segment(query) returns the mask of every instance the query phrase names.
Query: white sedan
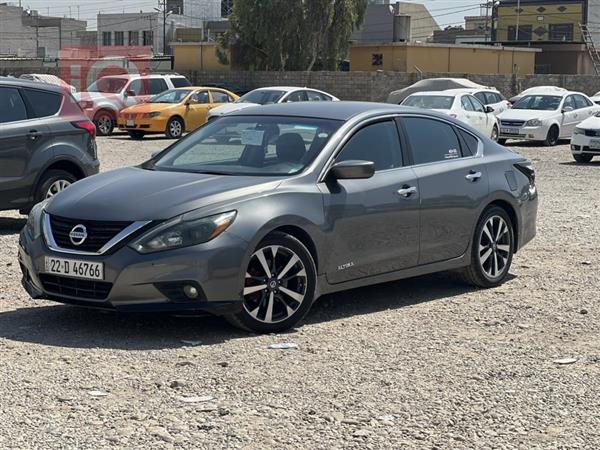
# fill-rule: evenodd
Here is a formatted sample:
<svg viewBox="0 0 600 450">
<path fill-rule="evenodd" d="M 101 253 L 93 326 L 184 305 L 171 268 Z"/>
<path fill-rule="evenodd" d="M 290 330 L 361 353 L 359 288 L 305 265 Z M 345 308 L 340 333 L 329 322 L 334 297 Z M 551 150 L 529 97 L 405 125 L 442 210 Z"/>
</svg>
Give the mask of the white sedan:
<svg viewBox="0 0 600 450">
<path fill-rule="evenodd" d="M 491 107 L 486 107 L 475 97 L 470 92 L 460 89 L 455 90 L 443 91 L 420 92 L 413 94 L 407 97 L 401 104 L 405 106 L 409 106 L 432 110 L 449 115 L 471 126 L 479 131 L 483 134 L 490 137 L 495 140 L 498 138 L 498 127 L 496 118 Z"/>
<path fill-rule="evenodd" d="M 223 115 L 249 107 L 270 104 L 290 102 L 315 101 L 339 101 L 338 98 L 326 92 L 310 88 L 282 86 L 276 86 L 256 89 L 247 93 L 234 102 L 222 105 L 208 111 L 208 120 L 214 119 Z"/>
<path fill-rule="evenodd" d="M 476 98 L 485 106 L 492 107 L 494 115 L 498 115 L 504 111 L 511 108 L 512 104 L 497 90 L 494 88 L 470 88 L 466 89 L 449 89 L 444 92 L 468 93 L 472 94 Z"/>
<path fill-rule="evenodd" d="M 594 104 L 585 94 L 567 91 L 563 92 L 557 91 L 551 94 L 542 94 L 538 93 L 524 96 L 513 105 L 512 109 L 505 111 L 498 116 L 500 124 L 499 142 L 503 144 L 508 139 L 539 141 L 548 146 L 553 146 L 561 139 L 571 138 L 576 125 L 591 116 L 600 111 L 600 106 Z"/>
<path fill-rule="evenodd" d="M 600 104 L 600 92 L 598 92 L 589 98 L 595 103 L 598 104 Z"/>
<path fill-rule="evenodd" d="M 573 157 L 577 162 L 584 163 L 590 162 L 594 156 L 600 155 L 600 118 L 598 114 L 588 118 L 583 121 L 576 126 L 571 141 L 571 150 Z"/>
</svg>

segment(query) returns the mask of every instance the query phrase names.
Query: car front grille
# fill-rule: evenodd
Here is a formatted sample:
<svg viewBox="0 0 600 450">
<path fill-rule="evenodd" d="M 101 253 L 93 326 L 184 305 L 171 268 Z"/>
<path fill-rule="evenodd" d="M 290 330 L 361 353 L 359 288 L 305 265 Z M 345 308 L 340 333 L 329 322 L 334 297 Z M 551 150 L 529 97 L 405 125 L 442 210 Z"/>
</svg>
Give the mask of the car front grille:
<svg viewBox="0 0 600 450">
<path fill-rule="evenodd" d="M 132 224 L 132 222 L 96 221 L 69 219 L 55 216 L 50 216 L 50 224 L 53 237 L 59 248 L 88 252 L 97 252 L 112 239 L 126 228 Z M 81 245 L 74 245 L 71 241 L 69 234 L 77 225 L 81 225 L 85 226 L 87 233 L 87 237 Z"/>
<path fill-rule="evenodd" d="M 524 125 L 525 121 L 511 120 L 501 120 L 501 125 L 515 127 L 520 127 Z"/>
<path fill-rule="evenodd" d="M 40 274 L 40 280 L 45 291 L 50 294 L 58 296 L 66 296 L 74 298 L 90 300 L 105 300 L 108 296 L 112 288 L 112 283 L 63 277 L 47 274 Z"/>
</svg>

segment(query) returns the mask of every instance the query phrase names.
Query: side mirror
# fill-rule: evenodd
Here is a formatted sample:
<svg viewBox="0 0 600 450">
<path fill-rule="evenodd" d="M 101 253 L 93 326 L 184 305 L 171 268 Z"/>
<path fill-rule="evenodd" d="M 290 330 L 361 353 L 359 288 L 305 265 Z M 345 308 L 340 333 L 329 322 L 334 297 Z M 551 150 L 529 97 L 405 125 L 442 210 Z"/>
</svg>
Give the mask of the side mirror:
<svg viewBox="0 0 600 450">
<path fill-rule="evenodd" d="M 574 108 L 570 106 L 567 106 L 563 108 L 561 112 L 564 114 L 564 113 L 573 111 L 574 109 Z"/>
<path fill-rule="evenodd" d="M 332 166 L 330 172 L 333 177 L 338 180 L 347 179 L 367 179 L 372 177 L 375 174 L 374 163 L 370 161 L 358 160 L 349 160 L 336 163 Z"/>
<path fill-rule="evenodd" d="M 494 112 L 494 108 L 493 108 L 490 106 L 486 106 L 486 110 L 485 108 L 486 113 L 492 113 Z"/>
<path fill-rule="evenodd" d="M 125 93 L 126 96 L 134 96 L 136 95 L 134 91 L 132 90 L 126 90 Z"/>
<path fill-rule="evenodd" d="M 193 105 L 198 104 L 198 100 L 195 98 L 189 98 L 187 102 L 185 103 L 188 105 Z"/>
</svg>

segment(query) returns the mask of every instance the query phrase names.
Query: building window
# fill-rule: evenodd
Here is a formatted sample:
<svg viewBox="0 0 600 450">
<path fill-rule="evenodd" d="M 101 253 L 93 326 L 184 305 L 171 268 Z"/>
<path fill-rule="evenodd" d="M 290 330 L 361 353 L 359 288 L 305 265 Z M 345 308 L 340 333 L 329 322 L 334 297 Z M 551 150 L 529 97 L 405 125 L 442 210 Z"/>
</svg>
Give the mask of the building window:
<svg viewBox="0 0 600 450">
<path fill-rule="evenodd" d="M 573 24 L 549 24 L 549 40 L 556 41 L 573 41 Z"/>
<path fill-rule="evenodd" d="M 381 53 L 375 53 L 373 54 L 372 55 L 372 66 L 382 66 L 383 64 L 383 54 Z"/>
<path fill-rule="evenodd" d="M 516 26 L 512 26 L 508 26 L 508 34 L 507 39 L 510 41 L 516 41 L 514 40 L 523 41 L 532 41 L 532 25 L 523 25 L 519 26 L 518 33 L 519 35 L 517 39 L 516 34 Z"/>
<path fill-rule="evenodd" d="M 143 31 L 143 45 L 146 46 L 152 46 L 153 44 L 153 31 L 151 30 L 147 31 Z"/>
<path fill-rule="evenodd" d="M 124 44 L 124 32 L 122 31 L 115 31 L 115 40 L 114 45 L 117 46 L 123 46 Z"/>
<path fill-rule="evenodd" d="M 226 18 L 227 18 L 231 15 L 233 7 L 233 0 L 222 0 L 221 3 L 221 17 Z"/>
<path fill-rule="evenodd" d="M 128 40 L 128 45 L 133 46 L 138 46 L 139 44 L 139 32 L 137 31 L 129 31 Z"/>
<path fill-rule="evenodd" d="M 111 46 L 112 44 L 112 32 L 108 31 L 110 32 L 103 32 L 102 35 L 102 45 L 105 46 Z"/>
</svg>

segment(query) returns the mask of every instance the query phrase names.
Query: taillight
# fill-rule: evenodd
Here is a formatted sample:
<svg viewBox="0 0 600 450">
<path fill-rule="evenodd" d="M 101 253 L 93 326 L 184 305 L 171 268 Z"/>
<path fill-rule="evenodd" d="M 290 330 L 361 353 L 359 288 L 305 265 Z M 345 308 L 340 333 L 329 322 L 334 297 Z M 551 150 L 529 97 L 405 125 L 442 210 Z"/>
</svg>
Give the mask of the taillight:
<svg viewBox="0 0 600 450">
<path fill-rule="evenodd" d="M 96 128 L 94 124 L 90 121 L 85 120 L 87 121 L 77 121 L 71 122 L 72 125 L 77 128 L 82 129 L 88 132 L 93 140 L 96 136 Z"/>
<path fill-rule="evenodd" d="M 533 188 L 535 185 L 535 171 L 531 163 L 527 162 L 522 162 L 524 163 L 518 163 L 514 164 L 514 167 L 522 173 L 528 178 L 529 182 L 529 183 Z"/>
</svg>

